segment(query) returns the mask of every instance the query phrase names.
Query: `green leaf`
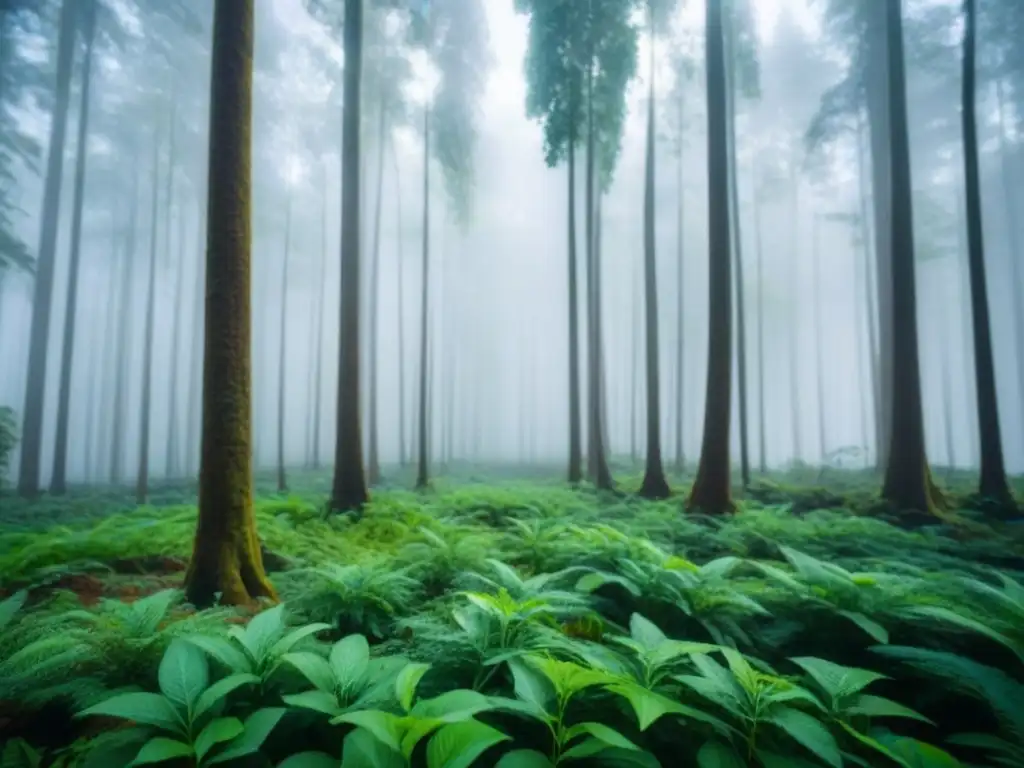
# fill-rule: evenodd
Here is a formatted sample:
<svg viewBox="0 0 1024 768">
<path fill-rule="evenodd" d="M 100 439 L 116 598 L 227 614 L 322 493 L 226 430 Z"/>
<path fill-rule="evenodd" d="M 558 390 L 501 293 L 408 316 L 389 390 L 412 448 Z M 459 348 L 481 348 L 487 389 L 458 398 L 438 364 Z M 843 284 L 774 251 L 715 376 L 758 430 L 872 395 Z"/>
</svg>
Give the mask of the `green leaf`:
<svg viewBox="0 0 1024 768">
<path fill-rule="evenodd" d="M 593 757 L 597 765 L 606 766 L 613 768 L 663 768 L 655 756 L 645 750 L 635 749 L 624 749 L 612 747 L 604 750 Z"/>
<path fill-rule="evenodd" d="M 177 758 L 194 756 L 193 750 L 190 744 L 162 737 L 156 737 L 147 742 L 138 753 L 130 765 L 132 766 L 139 765 L 157 763 Z"/>
<path fill-rule="evenodd" d="M 42 761 L 42 757 L 28 742 L 20 738 L 16 738 L 6 743 L 0 754 L 0 768 L 40 768 Z M 5 604 L 0 603 L 0 613 L 1 615 Z M 3 625 L 3 615 L 0 616 L 0 629 Z"/>
<path fill-rule="evenodd" d="M 306 625 L 296 628 L 277 641 L 270 651 L 270 655 L 275 658 L 291 651 L 292 648 L 302 640 L 309 636 L 322 631 L 331 629 L 331 625 L 320 622 Z"/>
<path fill-rule="evenodd" d="M 440 720 L 446 723 L 452 723 L 465 720 L 479 713 L 494 708 L 490 697 L 476 691 L 465 689 L 457 689 L 440 694 L 430 699 L 419 701 L 411 710 L 410 714 L 415 717 Z"/>
<path fill-rule="evenodd" d="M 624 698 L 629 702 L 637 718 L 640 730 L 645 731 L 655 722 L 667 713 L 677 711 L 678 704 L 662 695 L 634 683 L 625 682 L 606 686 L 607 690 Z"/>
<path fill-rule="evenodd" d="M 823 659 L 812 657 L 795 657 L 790 660 L 805 670 L 826 693 L 835 698 L 841 698 L 848 695 L 859 692 L 875 681 L 886 678 L 886 676 L 869 670 L 851 667 L 846 667 Z"/>
<path fill-rule="evenodd" d="M 430 664 L 416 663 L 410 663 L 404 667 L 398 675 L 395 682 L 395 695 L 403 708 L 407 713 L 412 707 L 417 686 L 424 675 L 430 668 Z"/>
<path fill-rule="evenodd" d="M 237 738 L 244 730 L 243 722 L 233 717 L 213 719 L 196 737 L 194 747 L 197 759 L 201 763 L 206 754 L 216 745 Z"/>
<path fill-rule="evenodd" d="M 646 651 L 653 651 L 667 642 L 668 638 L 655 624 L 638 613 L 633 613 L 630 618 L 630 636 Z"/>
<path fill-rule="evenodd" d="M 509 740 L 509 736 L 494 728 L 474 720 L 444 725 L 432 738 L 427 746 L 427 768 L 469 768 L 486 750 L 503 741 Z"/>
<path fill-rule="evenodd" d="M 538 751 L 525 749 L 515 750 L 504 755 L 495 766 L 495 768 L 554 768 L 548 757 Z"/>
<path fill-rule="evenodd" d="M 7 626 L 13 619 L 16 614 L 22 609 L 29 593 L 25 590 L 21 590 L 0 602 L 0 630 Z"/>
<path fill-rule="evenodd" d="M 96 715 L 120 718 L 145 725 L 149 725 L 184 735 L 186 731 L 180 715 L 171 702 L 159 694 L 139 692 L 116 695 L 79 713 L 77 717 Z"/>
<path fill-rule="evenodd" d="M 592 757 L 612 748 L 611 746 L 599 739 L 591 737 L 587 737 L 562 753 L 559 762 L 571 760 L 583 759 Z"/>
<path fill-rule="evenodd" d="M 186 641 L 198 647 L 208 655 L 227 667 L 230 671 L 240 673 L 253 673 L 254 669 L 251 661 L 244 651 L 239 648 L 236 644 L 227 638 L 221 637 L 197 635 L 185 638 Z"/>
<path fill-rule="evenodd" d="M 518 659 L 512 659 L 508 663 L 513 675 L 514 683 L 514 689 L 516 696 L 526 702 L 535 706 L 542 712 L 548 712 L 551 704 L 554 700 L 555 693 L 550 682 L 537 670 Z"/>
<path fill-rule="evenodd" d="M 207 762 L 211 765 L 245 756 L 257 752 L 281 719 L 288 712 L 283 708 L 276 707 L 260 709 L 249 715 L 245 722 L 242 734 L 225 750 Z"/>
<path fill-rule="evenodd" d="M 300 672 L 318 691 L 327 692 L 334 698 L 334 692 L 336 683 L 334 670 L 328 661 L 315 653 L 306 652 L 285 653 L 281 658 L 283 662 L 292 666 Z"/>
<path fill-rule="evenodd" d="M 370 731 L 362 728 L 358 728 L 345 736 L 341 768 L 406 768 L 406 762 L 401 753 L 382 742 Z"/>
<path fill-rule="evenodd" d="M 822 723 L 810 715 L 790 707 L 781 707 L 766 719 L 786 732 L 796 741 L 801 744 L 834 768 L 842 768 L 843 762 L 841 752 L 833 736 Z"/>
<path fill-rule="evenodd" d="M 279 604 L 254 616 L 241 634 L 241 639 L 244 645 L 258 662 L 264 658 L 277 637 L 285 630 L 284 617 L 284 604 Z"/>
<path fill-rule="evenodd" d="M 565 738 L 566 742 L 586 734 L 601 742 L 608 747 L 613 747 L 630 750 L 640 749 L 619 732 L 603 724 L 595 722 L 582 722 L 571 727 L 566 731 Z"/>
<path fill-rule="evenodd" d="M 235 690 L 243 685 L 256 684 L 260 683 L 260 678 L 252 674 L 240 673 L 228 676 L 216 682 L 201 693 L 195 705 L 194 717 L 196 721 L 219 702 Z"/>
<path fill-rule="evenodd" d="M 593 572 L 585 575 L 578 580 L 576 584 L 576 590 L 587 593 L 591 593 L 608 584 L 615 584 L 625 589 L 636 597 L 640 597 L 642 593 L 638 586 L 630 580 L 618 575 L 601 572 Z"/>
<path fill-rule="evenodd" d="M 309 751 L 290 756 L 278 764 L 277 768 L 338 768 L 340 763 L 338 759 L 321 752 Z"/>
<path fill-rule="evenodd" d="M 891 750 L 909 768 L 963 768 L 961 762 L 941 749 L 932 745 L 912 738 L 890 734 L 880 734 L 878 740 Z"/>
<path fill-rule="evenodd" d="M 311 690 L 300 693 L 281 696 L 284 702 L 292 707 L 307 709 L 325 714 L 332 717 L 339 715 L 344 711 L 333 694 L 318 690 Z"/>
<path fill-rule="evenodd" d="M 330 665 L 339 684 L 347 688 L 351 687 L 361 679 L 365 673 L 369 663 L 369 644 L 364 636 L 356 634 L 348 636 L 337 642 L 331 650 L 329 658 Z"/>
<path fill-rule="evenodd" d="M 364 710 L 345 713 L 332 719 L 330 724 L 347 723 L 366 730 L 382 743 L 386 745 L 396 752 L 401 754 L 401 719 L 395 715 L 378 710 Z"/>
<path fill-rule="evenodd" d="M 838 614 L 845 617 L 854 623 L 877 642 L 883 644 L 888 644 L 889 640 L 889 633 L 885 628 L 862 613 L 839 610 Z"/>
<path fill-rule="evenodd" d="M 171 642 L 161 661 L 158 672 L 159 686 L 164 695 L 173 702 L 189 708 L 190 713 L 201 693 L 209 686 L 209 671 L 206 658 L 198 648 L 177 638 Z"/>
<path fill-rule="evenodd" d="M 697 764 L 699 768 L 746 768 L 747 764 L 746 760 L 735 751 L 732 747 L 717 741 L 709 741 L 702 746 L 697 755 Z"/>
<path fill-rule="evenodd" d="M 853 706 L 846 710 L 846 714 L 857 715 L 862 715 L 870 717 L 900 717 L 913 719 L 932 724 L 931 720 L 917 712 L 894 701 L 881 697 L 870 695 L 862 695 L 855 700 Z"/>
</svg>

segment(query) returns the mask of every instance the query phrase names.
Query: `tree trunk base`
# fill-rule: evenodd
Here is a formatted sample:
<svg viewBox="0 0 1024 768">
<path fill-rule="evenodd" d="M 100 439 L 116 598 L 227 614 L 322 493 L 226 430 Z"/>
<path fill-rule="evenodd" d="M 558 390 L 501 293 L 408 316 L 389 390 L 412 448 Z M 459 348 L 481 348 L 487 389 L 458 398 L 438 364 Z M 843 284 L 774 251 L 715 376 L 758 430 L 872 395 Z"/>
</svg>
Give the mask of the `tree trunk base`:
<svg viewBox="0 0 1024 768">
<path fill-rule="evenodd" d="M 198 541 L 185 578 L 185 594 L 188 601 L 199 608 L 208 607 L 218 602 L 222 605 L 239 606 L 254 606 L 261 597 L 275 602 L 279 599 L 264 570 L 260 544 L 254 531 L 240 531 L 234 536 L 229 537 L 226 541 L 207 546 Z"/>
<path fill-rule="evenodd" d="M 639 491 L 639 496 L 649 500 L 661 500 L 668 499 L 671 495 L 671 491 L 663 472 L 659 469 L 655 470 L 648 469 L 645 473 L 641 487 Z"/>
<path fill-rule="evenodd" d="M 724 478 L 710 477 L 703 471 L 699 469 L 698 474 L 686 503 L 686 510 L 711 515 L 723 515 L 735 512 L 735 505 L 731 497 L 728 476 Z"/>
</svg>

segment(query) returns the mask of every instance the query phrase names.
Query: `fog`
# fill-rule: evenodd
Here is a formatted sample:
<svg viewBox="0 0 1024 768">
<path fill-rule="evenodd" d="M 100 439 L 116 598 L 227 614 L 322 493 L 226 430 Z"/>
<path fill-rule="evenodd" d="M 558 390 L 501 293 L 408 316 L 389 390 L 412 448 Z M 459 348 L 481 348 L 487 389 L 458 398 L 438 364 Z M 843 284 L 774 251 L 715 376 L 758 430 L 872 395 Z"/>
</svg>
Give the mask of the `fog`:
<svg viewBox="0 0 1024 768">
<path fill-rule="evenodd" d="M 199 373 L 209 90 L 210 2 L 185 1 L 201 24 L 194 34 L 151 19 L 128 0 L 104 3 L 93 79 L 69 427 L 68 480 L 76 483 L 135 477 L 142 425 L 149 262 L 155 246 L 150 453 L 151 478 L 193 476 L 198 465 Z M 826 94 L 844 78 L 850 59 L 824 23 L 823 2 L 778 0 L 753 3 L 760 90 L 754 99 L 737 94 L 736 150 L 746 339 L 751 464 L 772 467 L 831 462 L 836 449 L 860 447 L 856 467 L 877 459 L 872 379 L 876 265 L 863 244 L 861 175 L 855 123 L 812 151 L 805 139 Z M 512 0 L 485 0 L 488 61 L 476 113 L 469 220 L 460 221 L 436 159 L 430 168 L 431 240 L 429 355 L 430 435 L 434 461 L 562 465 L 568 452 L 567 172 L 545 164 L 543 125 L 526 115 L 529 16 L 517 13 Z M 275 467 L 279 373 L 283 367 L 286 465 L 331 464 L 334 446 L 340 313 L 341 35 L 313 17 L 303 0 L 257 0 L 253 143 L 253 382 L 256 467 Z M 918 326 L 928 456 L 934 466 L 976 467 L 978 446 L 967 270 L 960 112 L 959 25 L 954 23 L 927 43 L 947 46 L 944 60 L 918 56 L 909 38 L 907 60 L 917 256 Z M 656 236 L 662 442 L 667 461 L 696 462 L 701 444 L 708 359 L 708 173 L 703 62 L 703 3 L 688 2 L 674 20 L 672 36 L 657 39 Z M 404 114 L 389 124 L 382 156 L 373 109 L 364 112 L 362 211 L 364 341 L 375 311 L 377 326 L 376 405 L 380 459 L 386 469 L 413 454 L 421 309 L 424 154 L 421 95 L 432 77 L 429 64 L 411 55 Z M 644 446 L 643 211 L 649 36 L 642 26 L 636 76 L 629 85 L 620 157 L 600 209 L 604 372 L 610 456 L 642 455 Z M 1024 472 L 1024 412 L 1020 382 L 1019 280 L 1012 259 L 1023 258 L 1020 189 L 1024 181 L 1024 89 L 1010 87 L 999 104 L 996 79 L 982 77 L 978 93 L 987 274 L 1003 442 L 1008 471 Z M 77 48 L 65 153 L 44 409 L 42 483 L 52 472 L 71 235 L 81 48 Z M 0 404 L 23 411 L 33 295 L 33 276 L 13 268 L 0 271 Z M 43 146 L 38 170 L 15 162 L 12 228 L 35 254 L 39 241 L 50 115 L 44 99 L 26 98 L 4 114 Z M 673 54 L 686 44 L 696 51 L 695 75 L 683 85 L 686 128 L 679 162 Z M 370 294 L 377 185 L 382 185 L 378 295 Z M 23 43 L 52 58 L 55 23 Z M 950 2 L 907 2 L 909 18 L 954 9 Z M 370 342 L 363 341 L 362 408 L 370 409 Z M 577 162 L 578 239 L 583 244 L 584 160 Z M 174 176 L 168 184 L 169 141 L 153 139 L 172 123 Z M 158 24 L 168 54 L 160 57 L 145 25 Z M 124 435 L 118 470 L 109 468 L 117 429 Z M 130 260 L 129 307 L 121 304 L 123 269 Z M 732 449 L 738 460 L 740 424 L 734 409 Z M 373 96 L 373 79 L 364 82 L 364 102 Z"/>
</svg>

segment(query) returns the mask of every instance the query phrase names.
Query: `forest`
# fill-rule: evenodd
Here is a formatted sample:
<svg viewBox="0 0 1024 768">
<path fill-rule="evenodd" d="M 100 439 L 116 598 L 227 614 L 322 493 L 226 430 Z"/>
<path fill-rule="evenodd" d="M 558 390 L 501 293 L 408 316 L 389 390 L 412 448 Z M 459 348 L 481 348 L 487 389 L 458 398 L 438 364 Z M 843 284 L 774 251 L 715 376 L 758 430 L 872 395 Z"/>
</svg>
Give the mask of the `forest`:
<svg viewBox="0 0 1024 768">
<path fill-rule="evenodd" d="M 0 0 L 0 768 L 242 767 L 259 768 L 1022 768 L 1024 752 L 1024 3 L 1019 0 Z"/>
</svg>

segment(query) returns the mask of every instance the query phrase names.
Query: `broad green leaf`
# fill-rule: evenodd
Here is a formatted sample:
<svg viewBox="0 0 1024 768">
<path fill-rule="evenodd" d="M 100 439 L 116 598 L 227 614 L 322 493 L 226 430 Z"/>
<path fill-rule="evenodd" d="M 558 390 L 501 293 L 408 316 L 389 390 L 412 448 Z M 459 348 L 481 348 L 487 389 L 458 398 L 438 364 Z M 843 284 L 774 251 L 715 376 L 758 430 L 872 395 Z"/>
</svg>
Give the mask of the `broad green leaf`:
<svg viewBox="0 0 1024 768">
<path fill-rule="evenodd" d="M 20 738 L 16 738 L 6 743 L 0 754 L 0 768 L 40 768 L 42 761 L 42 757 L 28 742 Z M 0 615 L 0 629 L 3 625 L 2 615 Z M 0 602 L 0 614 L 5 606 Z"/>
<path fill-rule="evenodd" d="M 941 606 L 919 606 L 912 609 L 912 613 L 917 615 L 940 620 L 961 628 L 976 632 L 987 637 L 1009 649 L 1024 662 L 1024 647 L 1009 638 L 991 627 L 977 620 Z"/>
<path fill-rule="evenodd" d="M 646 651 L 653 651 L 668 641 L 668 637 L 655 624 L 638 613 L 633 613 L 630 618 L 630 636 Z"/>
<path fill-rule="evenodd" d="M 899 764 L 906 768 L 906 763 L 900 757 L 896 755 L 886 746 L 874 738 L 855 729 L 847 723 L 840 721 L 838 723 L 842 729 L 862 744 L 867 747 L 884 755 L 895 763 Z"/>
<path fill-rule="evenodd" d="M 242 635 L 242 642 L 256 660 L 260 660 L 264 658 L 272 645 L 285 628 L 284 619 L 284 604 L 279 604 L 271 608 L 260 612 L 250 620 Z"/>
<path fill-rule="evenodd" d="M 640 730 L 644 731 L 660 718 L 667 713 L 676 711 L 679 705 L 666 697 L 629 681 L 606 686 L 607 690 L 624 698 L 629 702 L 637 718 Z"/>
<path fill-rule="evenodd" d="M 879 735 L 879 741 L 891 750 L 909 768 L 963 768 L 961 762 L 941 749 L 932 745 L 912 738 L 897 736 L 893 734 Z"/>
<path fill-rule="evenodd" d="M 608 584 L 615 584 L 622 587 L 636 597 L 640 597 L 642 593 L 638 586 L 628 579 L 618 575 L 601 572 L 593 572 L 585 575 L 578 580 L 576 584 L 576 590 L 587 593 L 591 593 Z"/>
<path fill-rule="evenodd" d="M 812 657 L 796 657 L 789 659 L 805 670 L 826 693 L 837 699 L 859 692 L 875 681 L 885 678 L 887 676 L 868 670 L 851 667 L 846 667 L 823 659 Z"/>
<path fill-rule="evenodd" d="M 509 736 L 494 728 L 474 720 L 444 725 L 431 739 L 427 746 L 427 768 L 469 768 L 486 750 L 503 741 L 509 740 Z"/>
<path fill-rule="evenodd" d="M 561 754 L 560 763 L 566 761 L 583 759 L 592 757 L 612 748 L 612 747 L 598 738 L 588 737 L 567 749 Z"/>
<path fill-rule="evenodd" d="M 174 758 L 189 757 L 193 756 L 193 749 L 189 744 L 179 741 L 162 737 L 156 737 L 147 742 L 138 753 L 132 762 L 131 766 L 163 762 Z"/>
<path fill-rule="evenodd" d="M 655 756 L 645 750 L 635 749 L 625 749 L 613 747 L 604 750 L 594 756 L 593 761 L 596 765 L 612 768 L 663 768 Z"/>
<path fill-rule="evenodd" d="M 164 655 L 159 666 L 158 675 L 160 689 L 170 701 L 188 708 L 190 712 L 201 694 L 209 686 L 209 670 L 206 658 L 198 648 L 177 638 L 171 642 Z"/>
<path fill-rule="evenodd" d="M 408 663 L 398 675 L 395 682 L 395 694 L 403 709 L 408 712 L 412 707 L 417 686 L 424 675 L 430 668 L 430 664 L 416 663 Z"/>
<path fill-rule="evenodd" d="M 213 764 L 235 759 L 254 753 L 259 750 L 273 729 L 287 712 L 284 708 L 274 707 L 257 710 L 249 715 L 245 721 L 243 731 L 226 749 L 209 760 L 207 764 Z"/>
<path fill-rule="evenodd" d="M 138 692 L 117 695 L 88 708 L 76 716 L 81 717 L 96 715 L 120 718 L 141 724 L 154 726 L 169 731 L 185 734 L 185 727 L 181 716 L 168 699 L 158 694 Z"/>
<path fill-rule="evenodd" d="M 362 678 L 366 671 L 369 663 L 369 644 L 364 636 L 356 634 L 348 636 L 337 642 L 331 650 L 329 658 L 330 665 L 339 684 L 349 689 Z"/>
<path fill-rule="evenodd" d="M 537 670 L 520 660 L 514 659 L 507 662 L 513 675 L 515 693 L 517 697 L 530 704 L 536 706 L 541 712 L 548 712 L 551 704 L 554 700 L 555 693 L 550 682 Z"/>
<path fill-rule="evenodd" d="M 322 713 L 332 717 L 342 714 L 344 710 L 339 704 L 334 695 L 320 690 L 311 690 L 300 693 L 281 696 L 284 702 L 292 707 L 307 709 Z"/>
<path fill-rule="evenodd" d="M 401 750 L 402 719 L 393 714 L 377 710 L 364 710 L 345 713 L 331 719 L 331 724 L 347 723 L 366 730 L 378 740 L 399 754 Z"/>
<path fill-rule="evenodd" d="M 846 713 L 853 715 L 862 715 L 870 717 L 897 717 L 908 718 L 931 724 L 930 720 L 924 716 L 894 701 L 881 697 L 870 695 L 861 695 L 856 700 L 853 706 L 847 709 Z"/>
<path fill-rule="evenodd" d="M 307 652 L 294 652 L 285 654 L 281 657 L 282 661 L 297 669 L 318 691 L 330 693 L 333 699 L 336 682 L 334 670 L 328 661 L 315 653 Z"/>
<path fill-rule="evenodd" d="M 495 766 L 495 768 L 554 768 L 548 757 L 538 751 L 525 749 L 515 750 L 504 755 Z"/>
<path fill-rule="evenodd" d="M 697 755 L 697 763 L 700 768 L 746 768 L 747 762 L 742 756 L 738 755 L 732 747 L 717 741 L 709 741 L 702 746 Z"/>
<path fill-rule="evenodd" d="M 465 689 L 457 689 L 440 694 L 433 698 L 419 701 L 411 710 L 410 714 L 415 717 L 440 720 L 446 723 L 452 723 L 465 720 L 480 712 L 492 709 L 493 706 L 489 697 L 476 691 Z"/>
<path fill-rule="evenodd" d="M 252 663 L 247 654 L 243 651 L 232 641 L 223 637 L 198 635 L 185 638 L 185 641 L 197 646 L 207 654 L 227 667 L 230 671 L 240 673 L 250 673 L 255 672 Z"/>
<path fill-rule="evenodd" d="M 260 684 L 260 678 L 252 674 L 240 673 L 228 676 L 214 683 L 201 693 L 195 705 L 194 714 L 194 719 L 197 720 L 219 702 L 232 692 L 243 685 Z"/>
<path fill-rule="evenodd" d="M 407 764 L 405 758 L 397 751 L 379 740 L 371 731 L 362 728 L 358 728 L 345 736 L 341 768 L 406 768 Z"/>
<path fill-rule="evenodd" d="M 841 752 L 835 739 L 822 723 L 810 715 L 790 707 L 782 707 L 772 713 L 767 720 L 786 732 L 789 736 L 812 752 L 822 760 L 835 768 L 842 768 L 843 762 Z"/>
<path fill-rule="evenodd" d="M 431 718 L 420 718 L 409 715 L 400 722 L 404 731 L 401 737 L 400 751 L 406 760 L 411 760 L 418 744 L 425 738 L 445 724 L 442 720 Z"/>
<path fill-rule="evenodd" d="M 837 612 L 854 623 L 877 642 L 883 644 L 888 644 L 889 640 L 889 633 L 883 626 L 861 613 L 842 610 Z"/>
<path fill-rule="evenodd" d="M 338 759 L 321 752 L 309 751 L 290 756 L 276 766 L 279 768 L 339 768 L 340 763 Z"/>
<path fill-rule="evenodd" d="M 196 738 L 194 746 L 197 759 L 200 763 L 213 747 L 236 738 L 243 732 L 244 727 L 241 721 L 233 717 L 213 719 L 199 734 Z"/>
<path fill-rule="evenodd" d="M 302 640 L 309 636 L 322 631 L 331 629 L 331 625 L 321 622 L 306 625 L 296 628 L 289 632 L 282 638 L 275 643 L 271 650 L 271 656 L 278 657 L 289 652 Z"/>
<path fill-rule="evenodd" d="M 7 626 L 13 619 L 16 614 L 22 609 L 29 593 L 25 590 L 21 590 L 0 602 L 0 630 Z"/>
<path fill-rule="evenodd" d="M 570 727 L 565 734 L 565 740 L 569 741 L 583 735 L 588 735 L 601 742 L 607 746 L 630 750 L 638 750 L 637 746 L 624 736 L 613 728 L 597 722 L 583 722 Z"/>
</svg>

